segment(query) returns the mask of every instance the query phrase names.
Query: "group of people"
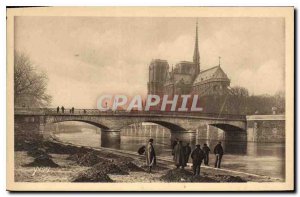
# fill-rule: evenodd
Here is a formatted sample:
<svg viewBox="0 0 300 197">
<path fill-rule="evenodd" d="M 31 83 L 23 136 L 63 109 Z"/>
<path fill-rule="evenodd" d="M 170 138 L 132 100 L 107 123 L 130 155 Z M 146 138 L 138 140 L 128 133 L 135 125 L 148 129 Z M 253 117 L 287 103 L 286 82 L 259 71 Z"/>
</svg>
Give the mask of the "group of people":
<svg viewBox="0 0 300 197">
<path fill-rule="evenodd" d="M 57 113 L 59 113 L 61 108 L 61 112 L 63 113 L 65 113 L 65 109 L 63 105 L 60 109 L 59 105 L 57 108 Z M 73 106 L 69 111 L 69 113 L 75 114 L 74 113 L 75 110 Z"/>
<path fill-rule="evenodd" d="M 178 139 L 176 139 L 172 144 L 172 150 L 173 160 L 175 164 L 176 168 L 180 168 L 184 169 L 186 167 L 190 157 L 191 157 L 193 166 L 193 171 L 194 175 L 200 175 L 200 169 L 202 162 L 203 161 L 204 161 L 204 165 L 208 166 L 209 164 L 209 157 L 210 149 L 207 144 L 203 144 L 202 150 L 200 144 L 197 144 L 194 150 L 192 151 L 191 147 L 188 142 L 184 146 L 182 141 Z M 147 166 L 149 167 L 149 171 L 151 174 L 152 168 L 155 164 L 156 166 L 156 156 L 153 144 L 154 139 L 150 139 L 147 145 L 142 147 L 138 150 L 139 154 L 143 154 L 144 151 L 145 153 Z M 221 167 L 221 163 L 222 157 L 224 153 L 223 148 L 220 141 L 214 148 L 214 153 L 216 157 L 215 164 L 215 168 L 219 168 Z"/>
</svg>

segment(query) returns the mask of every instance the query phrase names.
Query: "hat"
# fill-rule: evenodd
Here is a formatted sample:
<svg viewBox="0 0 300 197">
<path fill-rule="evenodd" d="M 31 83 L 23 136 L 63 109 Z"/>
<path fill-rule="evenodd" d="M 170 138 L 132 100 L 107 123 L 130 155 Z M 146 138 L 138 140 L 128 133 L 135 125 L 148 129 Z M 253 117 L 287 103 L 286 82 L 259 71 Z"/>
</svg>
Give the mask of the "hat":
<svg viewBox="0 0 300 197">
<path fill-rule="evenodd" d="M 200 144 L 197 144 L 196 147 L 200 147 Z"/>
</svg>

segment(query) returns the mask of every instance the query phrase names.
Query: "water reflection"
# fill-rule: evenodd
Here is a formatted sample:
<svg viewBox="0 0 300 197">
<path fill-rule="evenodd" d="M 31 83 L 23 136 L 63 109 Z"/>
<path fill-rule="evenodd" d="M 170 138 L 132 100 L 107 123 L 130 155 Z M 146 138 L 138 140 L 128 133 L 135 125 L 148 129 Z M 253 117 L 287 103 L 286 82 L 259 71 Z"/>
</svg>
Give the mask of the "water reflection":
<svg viewBox="0 0 300 197">
<path fill-rule="evenodd" d="M 120 140 L 110 141 L 109 141 L 106 139 L 101 138 L 100 141 L 100 142 L 99 146 L 102 147 L 116 149 L 121 149 L 121 145 Z"/>
<path fill-rule="evenodd" d="M 121 139 L 121 149 L 126 150 L 134 151 L 136 150 L 143 145 L 146 145 L 148 141 L 151 138 L 147 137 L 138 137 L 126 136 L 122 136 Z M 222 141 L 221 140 L 224 151 L 226 154 L 241 155 L 246 155 L 247 153 L 247 147 L 248 143 L 246 142 L 238 142 Z M 171 152 L 171 140 L 166 138 L 156 137 L 152 137 L 154 140 L 154 144 L 156 148 L 158 151 L 159 155 L 166 155 L 165 153 Z M 208 140 L 198 139 L 196 144 L 196 140 L 192 140 L 188 141 L 187 140 L 183 141 L 183 144 L 189 143 L 192 148 L 195 148 L 195 146 L 198 142 L 202 147 L 205 142 L 210 148 L 212 152 L 215 146 L 219 141 L 220 140 Z"/>
</svg>

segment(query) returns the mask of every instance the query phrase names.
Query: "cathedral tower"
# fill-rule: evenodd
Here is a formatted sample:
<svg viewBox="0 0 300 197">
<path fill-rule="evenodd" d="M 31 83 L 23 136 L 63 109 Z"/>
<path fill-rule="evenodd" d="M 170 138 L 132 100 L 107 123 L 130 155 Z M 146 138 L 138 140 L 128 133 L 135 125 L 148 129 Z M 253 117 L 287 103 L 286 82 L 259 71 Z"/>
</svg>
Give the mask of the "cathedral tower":
<svg viewBox="0 0 300 197">
<path fill-rule="evenodd" d="M 193 60 L 194 65 L 195 63 L 196 69 L 196 77 L 200 72 L 200 57 L 199 53 L 198 40 L 198 21 L 196 24 L 196 29 L 195 44 L 194 51 Z"/>
</svg>

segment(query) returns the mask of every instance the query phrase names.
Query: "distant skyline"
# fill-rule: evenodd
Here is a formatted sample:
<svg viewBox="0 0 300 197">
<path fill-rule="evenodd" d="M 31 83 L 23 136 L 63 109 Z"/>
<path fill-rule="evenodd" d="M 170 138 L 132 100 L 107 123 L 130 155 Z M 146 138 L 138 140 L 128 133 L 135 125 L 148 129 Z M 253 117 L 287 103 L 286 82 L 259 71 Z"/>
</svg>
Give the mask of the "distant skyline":
<svg viewBox="0 0 300 197">
<path fill-rule="evenodd" d="M 151 18 L 141 17 L 137 18 L 103 17 L 33 17 L 25 16 L 15 18 L 15 49 L 28 55 L 37 68 L 44 71 L 48 74 L 48 93 L 53 96 L 52 106 L 59 106 L 83 108 L 95 108 L 97 98 L 103 94 L 122 94 L 131 95 L 147 93 L 148 69 L 151 59 L 166 59 L 171 67 L 181 60 L 192 61 L 194 47 L 196 19 L 198 21 L 199 33 L 199 45 L 201 69 L 205 69 L 218 65 L 220 55 L 221 59 L 221 66 L 231 80 L 231 86 L 241 86 L 247 88 L 251 94 L 272 94 L 284 89 L 285 51 L 284 18 L 210 18 L 206 17 L 200 18 Z"/>
</svg>

